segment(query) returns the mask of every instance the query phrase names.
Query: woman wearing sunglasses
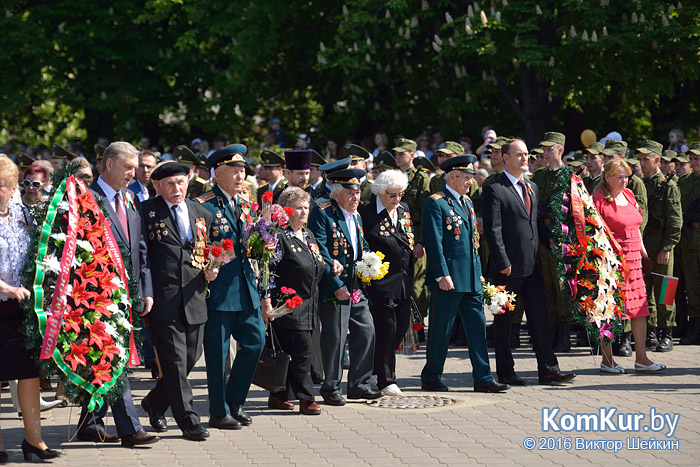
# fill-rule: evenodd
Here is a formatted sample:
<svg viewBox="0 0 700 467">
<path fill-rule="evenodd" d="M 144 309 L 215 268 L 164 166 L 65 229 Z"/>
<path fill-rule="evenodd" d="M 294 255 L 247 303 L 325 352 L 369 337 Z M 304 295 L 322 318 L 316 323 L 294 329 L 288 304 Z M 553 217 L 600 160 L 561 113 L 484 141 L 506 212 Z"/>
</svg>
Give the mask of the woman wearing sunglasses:
<svg viewBox="0 0 700 467">
<path fill-rule="evenodd" d="M 38 165 L 31 165 L 25 172 L 24 179 L 21 183 L 24 193 L 22 197 L 22 203 L 26 206 L 30 206 L 38 203 L 42 201 L 43 190 L 48 181 L 49 177 L 47 169 Z"/>
</svg>

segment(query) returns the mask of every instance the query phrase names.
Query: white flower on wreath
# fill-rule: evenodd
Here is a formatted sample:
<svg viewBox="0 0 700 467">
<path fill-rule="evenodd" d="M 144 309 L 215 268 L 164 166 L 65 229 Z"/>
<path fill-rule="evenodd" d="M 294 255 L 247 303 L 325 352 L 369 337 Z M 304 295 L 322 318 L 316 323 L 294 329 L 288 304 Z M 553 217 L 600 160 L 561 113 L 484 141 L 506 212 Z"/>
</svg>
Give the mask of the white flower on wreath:
<svg viewBox="0 0 700 467">
<path fill-rule="evenodd" d="M 52 238 L 57 241 L 65 242 L 67 237 L 65 233 L 56 232 L 58 233 L 51 234 L 51 238 Z"/>
<path fill-rule="evenodd" d="M 92 245 L 89 241 L 85 240 L 77 240 L 76 243 L 77 247 L 78 247 L 90 253 L 94 253 L 94 249 Z"/>
<path fill-rule="evenodd" d="M 59 213 L 63 213 L 67 212 L 69 208 L 69 204 L 66 200 L 59 202 L 57 206 L 57 209 Z"/>
<path fill-rule="evenodd" d="M 111 282 L 119 289 L 124 289 L 124 284 L 120 277 L 117 275 L 116 275 L 112 278 Z"/>
<path fill-rule="evenodd" d="M 46 271 L 56 274 L 60 273 L 60 261 L 55 255 L 51 254 L 44 257 L 44 267 Z"/>
</svg>

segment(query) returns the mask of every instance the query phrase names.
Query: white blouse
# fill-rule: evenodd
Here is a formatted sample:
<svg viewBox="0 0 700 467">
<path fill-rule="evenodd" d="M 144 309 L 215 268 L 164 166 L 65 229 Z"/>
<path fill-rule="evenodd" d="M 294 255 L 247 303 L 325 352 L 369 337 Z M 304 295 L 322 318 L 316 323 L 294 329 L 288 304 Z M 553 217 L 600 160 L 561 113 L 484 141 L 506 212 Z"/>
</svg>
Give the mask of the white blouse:
<svg viewBox="0 0 700 467">
<path fill-rule="evenodd" d="M 0 279 L 11 286 L 16 287 L 21 285 L 21 276 L 30 243 L 29 228 L 27 224 L 30 218 L 26 207 L 21 204 L 10 201 L 7 208 L 10 212 L 9 223 L 4 219 L 0 219 Z M 6 301 L 9 297 L 0 293 L 0 301 Z"/>
</svg>

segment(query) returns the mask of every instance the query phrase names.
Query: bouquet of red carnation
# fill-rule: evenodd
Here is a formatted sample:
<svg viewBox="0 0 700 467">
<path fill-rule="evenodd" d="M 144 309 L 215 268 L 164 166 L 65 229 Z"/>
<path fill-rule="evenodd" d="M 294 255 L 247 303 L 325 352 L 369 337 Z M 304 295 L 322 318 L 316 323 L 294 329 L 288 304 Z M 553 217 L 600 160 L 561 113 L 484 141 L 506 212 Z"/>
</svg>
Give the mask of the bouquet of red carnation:
<svg viewBox="0 0 700 467">
<path fill-rule="evenodd" d="M 219 242 L 215 242 L 209 247 L 204 247 L 202 253 L 205 261 L 203 270 L 209 270 L 219 268 L 228 263 L 236 257 L 236 254 L 233 248 L 233 241 L 230 239 L 225 239 Z"/>
<path fill-rule="evenodd" d="M 292 311 L 303 303 L 303 299 L 297 295 L 294 289 L 283 286 L 279 289 L 282 295 L 279 299 L 277 306 L 267 315 L 274 319 L 283 316 L 292 312 Z"/>
</svg>

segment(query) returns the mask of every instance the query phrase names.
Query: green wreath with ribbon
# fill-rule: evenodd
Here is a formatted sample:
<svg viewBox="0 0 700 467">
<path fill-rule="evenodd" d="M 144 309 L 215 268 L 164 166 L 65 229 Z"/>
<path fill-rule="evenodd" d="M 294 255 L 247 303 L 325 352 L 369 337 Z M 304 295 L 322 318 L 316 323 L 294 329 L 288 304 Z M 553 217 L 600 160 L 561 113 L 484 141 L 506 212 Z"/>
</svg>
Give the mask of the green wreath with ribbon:
<svg viewBox="0 0 700 467">
<path fill-rule="evenodd" d="M 63 167 L 54 178 L 53 188 L 49 194 L 49 201 L 31 210 L 35 227 L 24 272 L 25 283 L 33 295 L 23 305 L 27 314 L 25 332 L 29 349 L 39 350 L 37 362 L 42 374 L 58 373 L 64 383 L 68 397 L 74 402 L 92 411 L 118 398 L 124 390 L 123 375 L 126 368 L 140 363 L 133 330 L 139 328 L 140 323 L 132 309 L 141 306 L 140 302 L 132 302 L 137 296 L 137 286 L 132 274 L 126 274 L 131 265 L 123 261 L 130 256 L 122 253 L 111 232 L 110 224 L 99 205 L 83 181 L 72 175 Z"/>
</svg>

